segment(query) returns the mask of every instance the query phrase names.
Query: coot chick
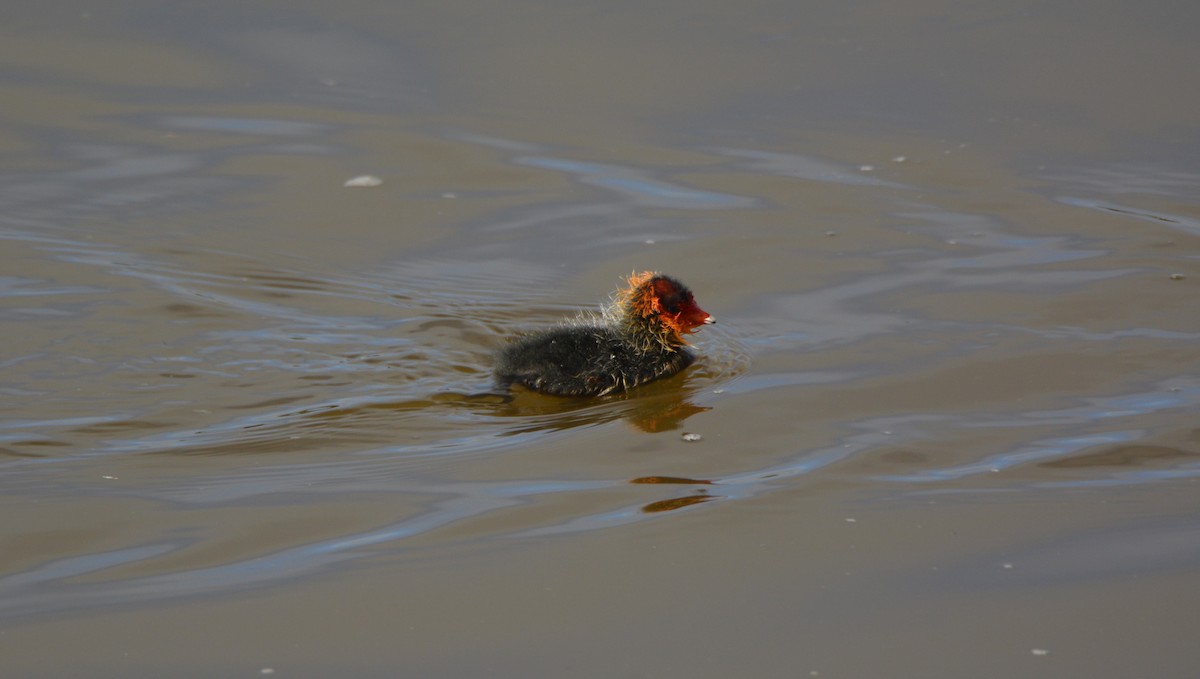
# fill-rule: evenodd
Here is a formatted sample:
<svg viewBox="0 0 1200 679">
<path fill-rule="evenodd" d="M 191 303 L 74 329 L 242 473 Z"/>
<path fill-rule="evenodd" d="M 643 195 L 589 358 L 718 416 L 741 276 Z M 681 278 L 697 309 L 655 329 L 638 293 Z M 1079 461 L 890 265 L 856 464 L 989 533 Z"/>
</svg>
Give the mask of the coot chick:
<svg viewBox="0 0 1200 679">
<path fill-rule="evenodd" d="M 676 374 L 695 360 L 683 336 L 702 325 L 714 323 L 715 319 L 696 304 L 692 292 L 677 279 L 655 272 L 644 272 L 628 278 L 628 287 L 618 291 L 600 316 L 582 316 L 557 327 L 522 336 L 501 350 L 497 355 L 495 373 L 499 382 L 505 386 L 515 383 L 546 394 L 569 396 L 597 396 L 624 391 L 646 382 Z"/>
</svg>

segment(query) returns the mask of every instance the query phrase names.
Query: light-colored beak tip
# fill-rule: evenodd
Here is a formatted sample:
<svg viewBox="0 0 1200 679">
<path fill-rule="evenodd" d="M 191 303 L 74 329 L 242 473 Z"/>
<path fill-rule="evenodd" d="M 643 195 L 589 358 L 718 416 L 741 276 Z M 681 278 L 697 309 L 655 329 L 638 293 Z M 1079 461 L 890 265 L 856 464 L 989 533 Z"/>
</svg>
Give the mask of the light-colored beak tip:
<svg viewBox="0 0 1200 679">
<path fill-rule="evenodd" d="M 716 322 L 715 317 L 711 315 L 710 315 L 705 319 L 704 323 L 707 324 L 715 324 Z"/>
</svg>

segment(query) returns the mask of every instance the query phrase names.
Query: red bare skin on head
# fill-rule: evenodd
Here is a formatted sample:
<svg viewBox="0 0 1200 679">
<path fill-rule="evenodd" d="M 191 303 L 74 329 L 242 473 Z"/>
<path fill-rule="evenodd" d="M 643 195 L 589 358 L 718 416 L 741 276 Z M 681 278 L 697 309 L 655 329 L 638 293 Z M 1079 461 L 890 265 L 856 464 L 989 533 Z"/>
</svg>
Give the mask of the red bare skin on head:
<svg viewBox="0 0 1200 679">
<path fill-rule="evenodd" d="M 701 325 L 715 323 L 714 318 L 697 305 L 691 292 L 684 286 L 672 278 L 651 272 L 645 272 L 629 277 L 629 289 L 621 291 L 616 302 L 629 313 L 647 323 L 665 344 L 676 346 L 687 344 L 682 335 L 693 332 Z"/>
</svg>

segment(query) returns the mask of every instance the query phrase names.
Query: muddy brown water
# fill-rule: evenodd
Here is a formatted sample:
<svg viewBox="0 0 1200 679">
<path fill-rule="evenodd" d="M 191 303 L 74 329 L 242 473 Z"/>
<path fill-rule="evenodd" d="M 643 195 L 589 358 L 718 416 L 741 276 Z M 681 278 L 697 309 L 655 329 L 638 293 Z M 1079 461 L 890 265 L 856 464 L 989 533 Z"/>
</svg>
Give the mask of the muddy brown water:
<svg viewBox="0 0 1200 679">
<path fill-rule="evenodd" d="M 0 27 L 0 326 L 5 338 L 0 368 L 0 666 L 6 676 L 325 676 L 1191 677 L 1200 663 L 1195 618 L 1200 602 L 1200 50 L 1193 36 L 1200 12 L 1186 3 L 451 3 L 208 3 L 200 7 L 124 1 L 100 7 L 38 5 Z M 488 356 L 509 335 L 600 304 L 623 275 L 650 267 L 681 277 L 720 323 L 694 336 L 701 360 L 683 375 L 615 399 L 575 400 L 493 394 Z M 383 180 L 369 189 L 342 186 L 361 174 Z"/>
</svg>

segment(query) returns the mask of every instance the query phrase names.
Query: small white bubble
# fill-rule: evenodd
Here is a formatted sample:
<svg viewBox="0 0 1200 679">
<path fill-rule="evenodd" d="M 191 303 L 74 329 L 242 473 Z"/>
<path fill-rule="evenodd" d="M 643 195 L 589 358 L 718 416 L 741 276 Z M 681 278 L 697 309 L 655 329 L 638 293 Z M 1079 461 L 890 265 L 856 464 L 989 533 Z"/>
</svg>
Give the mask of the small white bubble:
<svg viewBox="0 0 1200 679">
<path fill-rule="evenodd" d="M 681 437 L 683 441 L 690 442 L 700 441 L 702 439 L 702 435 L 695 433 L 683 433 Z"/>
<path fill-rule="evenodd" d="M 859 171 L 864 172 L 870 172 L 875 170 L 875 166 L 867 164 L 858 166 Z"/>
<path fill-rule="evenodd" d="M 1035 648 L 1031 650 L 1032 655 L 1042 657 L 1049 655 L 1049 651 L 1046 649 Z"/>
<path fill-rule="evenodd" d="M 903 155 L 899 155 L 892 158 L 892 162 L 898 163 L 902 163 L 907 161 L 907 157 Z"/>
</svg>

